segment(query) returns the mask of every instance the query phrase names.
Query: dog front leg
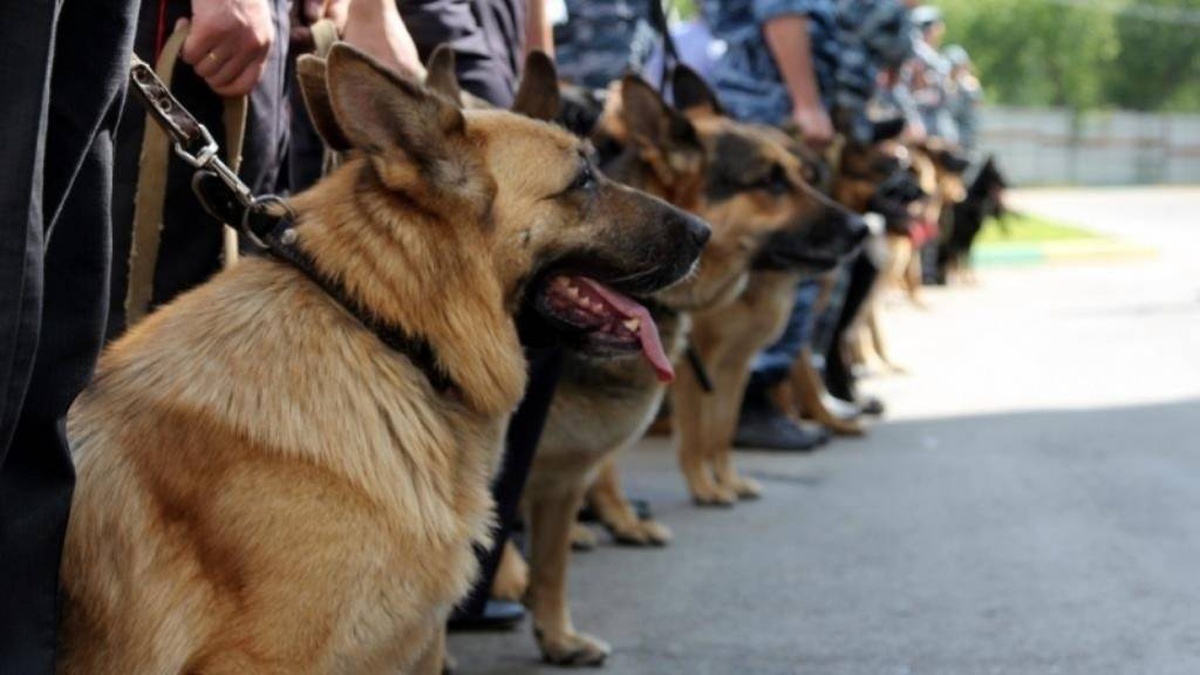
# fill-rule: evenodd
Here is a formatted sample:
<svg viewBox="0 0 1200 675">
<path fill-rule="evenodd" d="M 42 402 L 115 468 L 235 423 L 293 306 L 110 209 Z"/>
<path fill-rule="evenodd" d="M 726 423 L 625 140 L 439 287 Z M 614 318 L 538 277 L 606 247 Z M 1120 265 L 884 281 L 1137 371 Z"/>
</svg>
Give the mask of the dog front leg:
<svg viewBox="0 0 1200 675">
<path fill-rule="evenodd" d="M 720 488 L 713 480 L 707 460 L 708 450 L 707 445 L 712 437 L 711 416 L 715 392 L 709 393 L 704 391 L 689 368 L 682 368 L 677 373 L 672 393 L 675 404 L 675 429 L 679 464 L 690 494 L 695 503 L 702 506 L 729 506 L 737 499 L 733 494 Z"/>
<path fill-rule="evenodd" d="M 505 544 L 497 570 L 494 576 L 491 591 L 491 598 L 516 602 L 520 601 L 526 592 L 529 584 L 529 573 L 527 563 L 513 541 L 509 540 Z"/>
<path fill-rule="evenodd" d="M 560 492 L 540 496 L 529 503 L 529 524 L 531 532 L 531 579 L 527 602 L 533 614 L 535 637 L 545 659 L 549 662 L 560 665 L 600 665 L 611 651 L 607 644 L 593 637 L 576 632 L 571 622 L 567 596 L 567 567 L 570 557 L 571 530 L 583 497 L 583 487 L 572 486 Z"/>
<path fill-rule="evenodd" d="M 619 543 L 638 546 L 654 545 L 659 546 L 667 544 L 672 536 L 670 530 L 663 525 L 653 520 L 642 521 L 624 494 L 614 453 L 603 461 L 598 476 L 590 488 L 588 495 L 589 501 L 597 515 Z"/>
<path fill-rule="evenodd" d="M 718 486 L 727 493 L 741 499 L 756 499 L 762 495 L 762 487 L 757 481 L 739 476 L 734 463 L 732 446 L 748 378 L 748 363 L 741 373 L 731 372 L 724 380 L 733 382 L 732 386 L 718 387 L 712 396 L 714 403 L 709 413 L 713 423 L 713 432 L 710 436 L 708 456 Z"/>
</svg>

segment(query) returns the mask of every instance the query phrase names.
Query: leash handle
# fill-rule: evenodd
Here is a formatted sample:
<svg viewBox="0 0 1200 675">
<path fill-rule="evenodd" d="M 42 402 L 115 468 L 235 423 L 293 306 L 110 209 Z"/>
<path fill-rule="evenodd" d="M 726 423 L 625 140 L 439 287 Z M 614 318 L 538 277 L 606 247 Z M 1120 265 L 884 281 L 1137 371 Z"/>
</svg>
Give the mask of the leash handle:
<svg viewBox="0 0 1200 675">
<path fill-rule="evenodd" d="M 193 168 L 213 171 L 237 195 L 244 206 L 251 206 L 254 201 L 252 192 L 230 167 L 219 159 L 219 147 L 208 129 L 191 115 L 170 92 L 153 68 L 134 55 L 131 62 L 129 79 L 134 93 L 145 106 L 149 116 L 170 139 L 175 153 Z M 244 127 L 244 106 L 241 120 Z"/>
<path fill-rule="evenodd" d="M 131 58 L 129 73 L 130 88 L 147 112 L 141 153 L 125 299 L 127 324 L 133 325 L 148 312 L 153 298 L 154 281 L 164 219 L 169 153 L 169 146 L 180 159 L 200 173 L 215 176 L 223 186 L 222 192 L 244 210 L 255 204 L 252 192 L 238 177 L 236 173 L 241 160 L 248 104 L 245 96 L 225 100 L 224 121 L 228 165 L 219 158 L 220 147 L 210 132 L 170 92 L 170 83 L 188 33 L 186 26 L 174 32 L 163 47 L 158 64 L 153 68 L 134 54 Z M 238 261 L 238 233 L 226 224 L 223 228 L 223 260 L 226 268 Z M 199 195 L 208 211 L 216 215 L 210 205 Z M 240 221 L 221 219 L 226 223 L 236 223 Z"/>
</svg>

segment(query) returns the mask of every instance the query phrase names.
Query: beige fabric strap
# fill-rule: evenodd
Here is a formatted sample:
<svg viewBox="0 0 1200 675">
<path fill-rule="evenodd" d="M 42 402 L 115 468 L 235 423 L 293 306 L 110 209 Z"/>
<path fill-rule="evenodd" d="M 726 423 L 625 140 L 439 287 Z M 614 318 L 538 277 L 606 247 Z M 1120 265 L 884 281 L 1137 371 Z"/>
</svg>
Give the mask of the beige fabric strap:
<svg viewBox="0 0 1200 675">
<path fill-rule="evenodd" d="M 314 46 L 313 54 L 321 58 L 326 58 L 333 45 L 340 39 L 336 26 L 332 20 L 326 19 L 321 19 L 312 24 L 310 28 L 312 34 Z M 340 154 L 325 146 L 322 157 L 322 175 L 327 175 L 339 166 L 341 162 Z"/>
<path fill-rule="evenodd" d="M 153 296 L 153 284 L 160 246 L 171 143 L 167 136 L 151 117 L 147 115 L 140 159 L 125 305 L 127 326 L 131 326 L 146 315 Z M 246 120 L 247 102 L 246 96 L 226 100 L 224 118 L 227 165 L 236 172 L 240 165 Z M 164 45 L 155 69 L 159 77 L 169 88 L 187 33 L 186 24 L 171 35 Z M 237 234 L 232 228 L 224 226 L 224 266 L 232 265 L 237 259 Z"/>
<path fill-rule="evenodd" d="M 321 58 L 325 58 L 328 54 L 334 43 L 338 41 L 339 37 L 336 26 L 332 20 L 326 19 L 322 19 L 317 21 L 310 26 L 314 45 L 314 54 Z"/>
</svg>

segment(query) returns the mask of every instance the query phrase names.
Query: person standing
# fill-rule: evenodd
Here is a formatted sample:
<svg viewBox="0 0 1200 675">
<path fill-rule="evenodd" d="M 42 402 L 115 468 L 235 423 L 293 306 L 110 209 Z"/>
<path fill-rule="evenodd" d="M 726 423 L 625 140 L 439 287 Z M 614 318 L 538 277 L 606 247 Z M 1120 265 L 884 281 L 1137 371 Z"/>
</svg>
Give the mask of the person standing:
<svg viewBox="0 0 1200 675">
<path fill-rule="evenodd" d="M 983 96 L 981 85 L 973 71 L 973 65 L 966 50 L 958 45 L 949 45 L 942 54 L 951 65 L 949 82 L 948 103 L 949 112 L 957 127 L 959 146 L 970 154 L 974 154 L 977 146 L 979 127 L 979 109 Z"/>
<path fill-rule="evenodd" d="M 91 375 L 104 335 L 108 291 L 114 135 L 122 108 L 137 11 L 136 0 L 34 0 L 0 4 L 0 70 L 6 91 L 0 102 L 0 301 L 0 674 L 51 675 L 55 669 L 59 563 L 74 483 L 74 470 L 65 431 L 66 411 Z"/>
</svg>

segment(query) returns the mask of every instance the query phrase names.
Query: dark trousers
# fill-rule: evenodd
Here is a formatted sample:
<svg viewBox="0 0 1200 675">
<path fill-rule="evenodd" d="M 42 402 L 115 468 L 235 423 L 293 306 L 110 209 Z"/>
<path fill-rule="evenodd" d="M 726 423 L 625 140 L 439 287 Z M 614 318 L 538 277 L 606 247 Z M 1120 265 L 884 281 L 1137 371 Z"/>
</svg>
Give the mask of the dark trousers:
<svg viewBox="0 0 1200 675">
<path fill-rule="evenodd" d="M 190 188 L 194 170 L 172 153 L 169 165 L 163 216 L 164 222 L 155 272 L 151 306 L 157 306 L 202 283 L 220 269 L 223 236 L 220 223 L 206 213 Z M 238 174 L 256 194 L 275 192 L 287 148 L 288 132 L 288 106 L 285 95 L 288 30 L 288 0 L 271 0 L 276 30 L 275 40 L 261 81 L 250 95 L 242 164 Z M 129 255 L 141 149 L 146 115 L 140 102 L 131 97 L 127 102 L 117 137 L 115 183 L 113 199 L 113 270 L 107 335 L 111 340 L 126 329 L 124 302 L 127 290 Z M 171 92 L 212 134 L 222 148 L 221 158 L 225 159 L 225 132 L 223 122 L 223 102 L 187 64 L 180 61 L 173 75 Z M 190 15 L 190 4 L 182 0 L 142 0 L 134 48 L 139 57 L 151 64 L 156 63 L 161 45 L 178 19 Z"/>
<path fill-rule="evenodd" d="M 67 409 L 90 376 L 101 345 L 108 297 L 113 136 L 120 113 L 137 8 L 135 0 L 31 0 L 0 3 L 0 78 L 6 90 L 0 101 L 0 400 L 0 673 L 18 675 L 51 674 L 54 670 L 58 600 L 58 569 L 74 480 L 64 421 Z"/>
</svg>

